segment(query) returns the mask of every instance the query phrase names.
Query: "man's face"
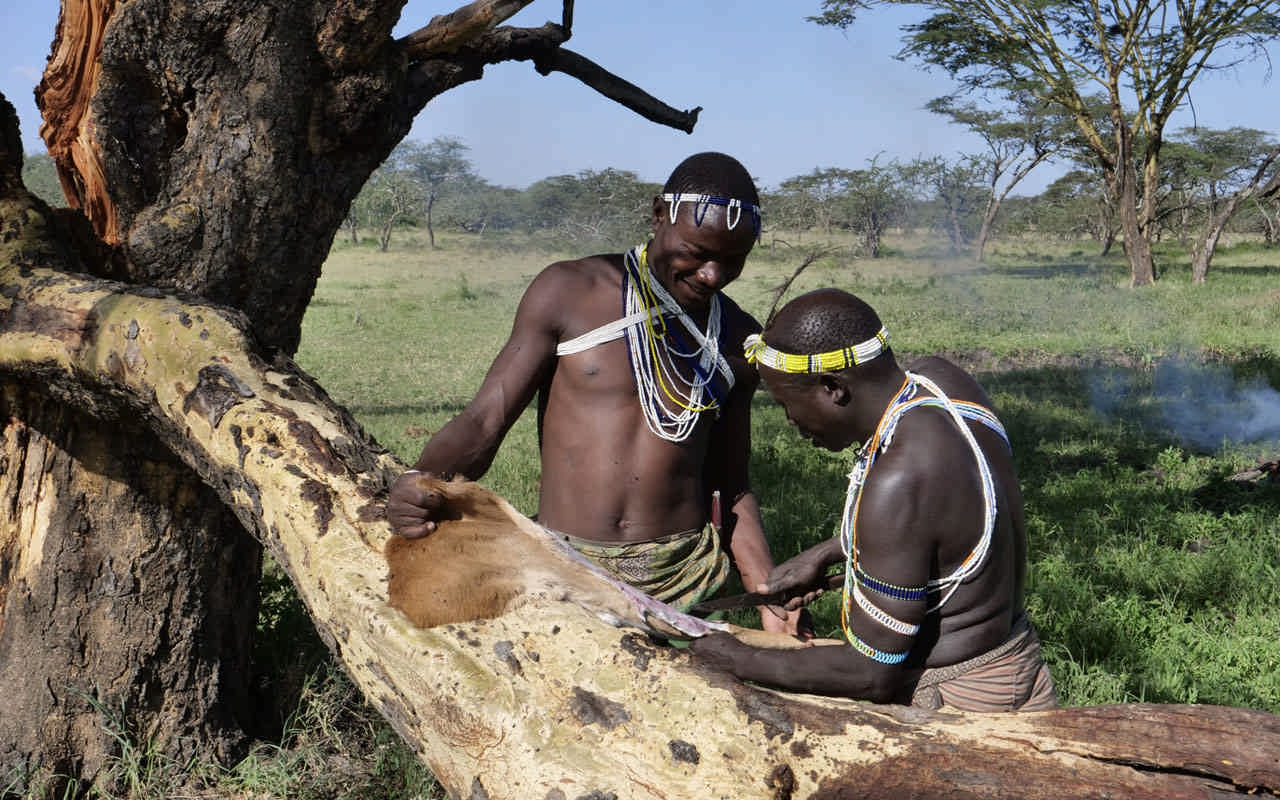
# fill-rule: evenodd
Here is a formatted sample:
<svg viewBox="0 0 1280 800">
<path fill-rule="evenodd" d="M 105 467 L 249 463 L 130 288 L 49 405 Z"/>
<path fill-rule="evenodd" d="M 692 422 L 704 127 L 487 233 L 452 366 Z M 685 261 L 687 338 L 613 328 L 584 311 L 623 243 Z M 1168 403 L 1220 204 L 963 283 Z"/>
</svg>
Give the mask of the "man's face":
<svg viewBox="0 0 1280 800">
<path fill-rule="evenodd" d="M 754 226 L 750 211 L 743 211 L 733 230 L 728 228 L 728 208 L 713 204 L 703 209 L 690 202 L 682 203 L 675 223 L 671 224 L 667 202 L 657 200 L 654 205 L 653 238 L 648 247 L 648 261 L 652 272 L 685 310 L 701 310 L 708 306 L 713 295 L 739 276 L 755 243 Z M 695 222 L 697 214 L 702 214 L 700 225 Z"/>
<path fill-rule="evenodd" d="M 834 395 L 817 376 L 787 374 L 761 365 L 759 372 L 763 383 L 774 400 L 784 408 L 789 423 L 795 427 L 802 437 L 810 441 L 814 446 L 838 452 L 850 446 L 855 440 L 842 413 L 842 406 L 836 402 Z"/>
</svg>

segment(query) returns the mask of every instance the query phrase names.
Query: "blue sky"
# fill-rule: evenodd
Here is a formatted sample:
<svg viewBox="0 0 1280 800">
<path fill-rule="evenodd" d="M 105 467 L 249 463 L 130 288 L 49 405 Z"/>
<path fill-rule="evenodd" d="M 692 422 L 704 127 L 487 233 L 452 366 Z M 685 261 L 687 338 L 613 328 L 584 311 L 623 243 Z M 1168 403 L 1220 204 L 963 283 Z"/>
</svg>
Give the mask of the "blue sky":
<svg viewBox="0 0 1280 800">
<path fill-rule="evenodd" d="M 983 144 L 967 131 L 923 110 L 925 102 L 954 88 L 947 75 L 893 59 L 900 44 L 899 26 L 913 18 L 907 10 L 884 8 L 868 14 L 849 31 L 820 27 L 803 19 L 817 10 L 820 1 L 739 0 L 736 4 L 687 0 L 648 0 L 642 3 L 598 0 L 576 3 L 574 34 L 568 46 L 678 108 L 704 107 L 693 135 L 654 125 L 564 75 L 540 76 L 525 62 L 489 66 L 484 79 L 458 88 L 431 101 L 418 117 L 411 136 L 426 141 L 441 135 L 456 136 L 469 146 L 472 162 L 483 177 L 497 184 L 521 187 L 546 176 L 609 167 L 633 170 L 644 180 L 661 181 L 680 158 L 700 150 L 721 150 L 741 158 L 765 189 L 818 167 L 864 168 L 870 160 L 980 152 Z M 26 151 L 45 152 L 32 93 L 48 55 L 58 11 L 57 0 L 5 0 L 6 43 L 0 58 L 0 91 L 18 108 Z M 1209 128 L 1254 127 L 1280 135 L 1280 103 L 1264 62 L 1203 78 L 1194 91 L 1195 121 Z M 395 34 L 402 36 L 462 2 L 408 1 Z M 535 26 L 560 16 L 560 2 L 538 0 L 512 19 L 512 24 Z M 1055 175 L 1050 169 L 1029 180 L 1026 191 L 1037 192 Z M 1193 124 L 1189 112 L 1175 121 L 1175 127 Z"/>
</svg>

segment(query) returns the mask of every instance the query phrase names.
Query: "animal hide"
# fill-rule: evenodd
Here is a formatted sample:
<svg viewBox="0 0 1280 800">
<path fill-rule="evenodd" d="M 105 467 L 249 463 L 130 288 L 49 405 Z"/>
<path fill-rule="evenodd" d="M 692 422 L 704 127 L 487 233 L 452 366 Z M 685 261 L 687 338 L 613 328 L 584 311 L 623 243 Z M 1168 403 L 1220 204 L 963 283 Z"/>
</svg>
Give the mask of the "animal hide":
<svg viewBox="0 0 1280 800">
<path fill-rule="evenodd" d="M 693 639 L 714 631 L 730 632 L 748 643 L 764 647 L 797 647 L 805 644 L 793 637 L 702 619 L 686 614 L 618 580 L 584 558 L 559 537 L 512 507 L 502 498 L 474 482 L 446 481 L 423 474 L 417 477 L 423 490 L 439 494 L 444 500 L 435 532 L 420 538 L 390 537 L 384 551 L 389 566 L 388 601 L 422 628 L 471 620 L 493 618 L 535 600 L 565 601 L 579 605 L 615 627 L 631 626 L 661 638 Z"/>
</svg>

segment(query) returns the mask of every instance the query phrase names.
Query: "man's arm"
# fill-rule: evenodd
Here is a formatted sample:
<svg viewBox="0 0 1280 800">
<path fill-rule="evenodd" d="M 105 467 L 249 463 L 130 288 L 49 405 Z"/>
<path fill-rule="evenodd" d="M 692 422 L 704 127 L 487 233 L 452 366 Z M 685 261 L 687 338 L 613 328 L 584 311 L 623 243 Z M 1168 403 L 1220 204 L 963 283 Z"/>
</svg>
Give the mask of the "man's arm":
<svg viewBox="0 0 1280 800">
<path fill-rule="evenodd" d="M 747 369 L 739 375 L 733 392 L 716 424 L 708 454 L 706 476 L 708 487 L 719 491 L 728 504 L 724 517 L 724 528 L 728 535 L 729 549 L 746 590 L 752 591 L 769 577 L 774 564 L 766 539 L 758 501 L 749 487 L 748 468 L 750 449 L 750 400 L 758 383 L 754 370 Z M 762 605 L 760 609 L 762 626 L 765 630 L 796 635 L 809 635 L 806 613 L 801 608 L 791 611 Z"/>
<path fill-rule="evenodd" d="M 538 275 L 526 291 L 517 310 L 509 338 L 492 363 L 476 395 L 464 409 L 429 439 L 412 468 L 392 485 L 387 502 L 387 517 L 395 533 L 412 538 L 429 534 L 436 527 L 432 518 L 440 506 L 441 498 L 420 488 L 413 471 L 447 477 L 460 476 L 476 481 L 488 470 L 504 437 L 554 369 L 560 322 L 558 297 L 564 297 L 566 275 L 554 265 Z"/>
<path fill-rule="evenodd" d="M 765 594 L 782 594 L 793 595 L 784 606 L 790 611 L 813 602 L 826 591 L 828 567 L 846 560 L 838 537 L 833 537 L 814 546 L 778 565 L 770 573 L 767 580 L 754 587 L 755 591 Z"/>
<path fill-rule="evenodd" d="M 901 665 L 880 664 L 863 655 L 847 644 L 831 645 L 814 645 L 792 649 L 759 648 L 744 644 L 729 633 L 716 633 L 694 640 L 689 648 L 698 659 L 712 667 L 732 674 L 740 679 L 780 689 L 887 703 L 897 699 L 903 679 Z"/>
<path fill-rule="evenodd" d="M 692 651 L 710 664 L 744 679 L 780 688 L 883 702 L 899 697 L 905 677 L 904 665 L 917 640 L 918 626 L 924 621 L 927 602 L 925 587 L 931 573 L 935 538 L 928 502 L 905 454 L 892 451 L 883 456 L 864 491 L 858 519 L 859 565 L 868 576 L 857 584 L 863 599 L 849 598 L 848 629 L 851 644 L 774 651 L 747 646 L 728 635 L 713 635 L 693 642 Z M 821 545 L 823 560 L 831 555 L 831 542 Z M 914 653 L 913 666 L 924 655 Z"/>
</svg>

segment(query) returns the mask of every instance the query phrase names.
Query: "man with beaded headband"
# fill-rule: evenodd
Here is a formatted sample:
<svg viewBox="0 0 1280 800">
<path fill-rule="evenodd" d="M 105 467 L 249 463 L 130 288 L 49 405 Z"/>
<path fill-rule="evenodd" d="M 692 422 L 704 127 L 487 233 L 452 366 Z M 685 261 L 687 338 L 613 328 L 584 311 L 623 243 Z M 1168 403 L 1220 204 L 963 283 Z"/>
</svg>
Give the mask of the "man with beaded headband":
<svg viewBox="0 0 1280 800">
<path fill-rule="evenodd" d="M 439 497 L 422 490 L 413 472 L 478 479 L 487 471 L 504 436 L 528 404 L 537 396 L 541 462 L 538 522 L 563 535 L 582 554 L 630 584 L 682 609 L 719 592 L 729 575 L 730 557 L 748 587 L 765 579 L 773 565 L 747 474 L 751 398 L 759 379 L 737 346 L 760 325 L 720 291 L 739 276 L 760 232 L 759 198 L 750 174 L 734 159 L 721 153 L 699 153 L 676 167 L 652 206 L 650 241 L 629 251 L 553 263 L 536 276 L 520 301 L 509 340 L 497 356 L 472 402 L 428 441 L 413 468 L 393 484 L 386 509 L 394 532 L 407 537 L 429 535 L 441 510 Z M 766 629 L 797 634 L 802 612 L 774 609 L 761 614 Z"/>
<path fill-rule="evenodd" d="M 917 360 L 905 370 L 895 361 L 886 332 L 875 310 L 857 297 L 833 288 L 803 294 L 783 307 L 764 334 L 748 337 L 745 350 L 773 398 L 783 406 L 790 422 L 814 445 L 835 451 L 853 448 L 854 460 L 839 534 L 778 566 L 758 591 L 792 596 L 791 608 L 815 599 L 833 563 L 846 570 L 840 610 L 844 638 L 796 650 L 758 650 L 720 633 L 694 642 L 694 654 L 741 678 L 781 688 L 870 700 L 980 711 L 1050 708 L 1056 705 L 1054 685 L 1023 607 L 1026 548 L 1022 502 L 1007 437 L 982 387 L 962 369 L 939 356 Z"/>
</svg>

